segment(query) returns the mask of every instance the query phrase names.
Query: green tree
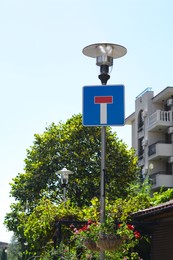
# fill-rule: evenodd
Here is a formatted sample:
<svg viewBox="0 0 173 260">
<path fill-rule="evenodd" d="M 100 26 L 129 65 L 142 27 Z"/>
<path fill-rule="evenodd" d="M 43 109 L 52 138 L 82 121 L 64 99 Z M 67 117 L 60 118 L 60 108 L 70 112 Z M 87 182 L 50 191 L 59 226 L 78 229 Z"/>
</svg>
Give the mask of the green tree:
<svg viewBox="0 0 173 260">
<path fill-rule="evenodd" d="M 28 213 L 28 211 L 23 212 L 19 206 L 15 208 L 17 214 L 12 216 L 17 220 L 17 226 L 15 223 L 8 221 L 12 218 L 7 219 L 7 224 L 11 223 L 11 229 L 17 227 L 15 231 L 18 235 L 17 241 L 21 246 L 19 252 L 21 252 L 23 257 L 19 254 L 18 259 L 28 259 L 34 257 L 44 260 L 52 259 L 55 252 L 53 248 L 52 239 L 56 232 L 56 227 L 55 225 L 56 221 L 66 219 L 84 221 L 92 220 L 98 224 L 100 219 L 99 210 L 99 199 L 95 198 L 90 201 L 89 205 L 78 206 L 69 200 L 64 204 L 63 202 L 58 204 L 58 205 L 43 197 L 35 207 L 32 212 Z M 154 193 L 153 197 L 150 197 L 150 188 L 146 182 L 142 185 L 139 183 L 135 184 L 131 184 L 128 190 L 128 194 L 126 198 L 118 198 L 115 200 L 110 202 L 106 200 L 106 227 L 111 228 L 111 233 L 115 222 L 121 223 L 125 227 L 127 223 L 133 224 L 133 219 L 130 217 L 132 213 L 166 201 L 172 198 L 172 190 L 158 192 Z M 66 258 L 64 259 L 76 259 L 76 248 L 79 249 L 80 254 L 84 254 L 81 259 L 86 259 L 86 249 L 83 245 L 82 240 L 78 243 L 74 245 L 73 233 L 69 226 L 62 226 L 62 244 L 57 251 Z M 123 250 L 117 251 L 116 254 L 116 259 L 121 259 L 125 256 L 129 259 L 137 259 L 141 252 L 141 246 L 143 246 L 143 242 L 145 242 L 144 247 L 147 241 L 143 239 L 141 227 L 136 226 L 134 231 L 140 231 L 142 238 L 134 240 L 134 235 L 132 232 L 126 229 L 118 231 L 125 236 L 130 234 L 133 239 L 126 240 L 122 246 Z M 108 259 L 115 259 L 115 252 L 107 254 Z M 69 244 L 71 249 L 69 253 Z M 136 248 L 138 244 L 140 247 Z"/>
<path fill-rule="evenodd" d="M 65 205 L 63 202 L 56 206 L 47 199 L 43 198 L 23 224 L 25 238 L 27 242 L 27 251 L 25 253 L 27 257 L 37 256 L 41 259 L 47 259 L 46 256 L 50 255 L 48 259 L 50 259 L 53 254 L 51 241 L 55 230 L 55 224 L 54 226 L 55 219 L 60 220 L 65 219 L 86 221 L 91 220 L 98 223 L 100 218 L 99 213 L 99 200 L 96 198 L 92 199 L 89 206 L 78 207 L 68 200 Z M 128 196 L 124 199 L 120 198 L 111 203 L 106 202 L 106 224 L 104 228 L 108 231 L 115 232 L 114 228 L 115 222 L 124 223 L 124 228 L 126 223 L 131 223 L 132 220 L 129 217 L 131 213 L 148 207 L 152 204 L 153 198 L 150 197 L 150 191 L 144 184 L 141 188 L 139 184 L 134 186 L 131 185 Z M 73 234 L 73 230 L 69 226 L 62 225 L 62 242 L 61 246 L 57 251 L 64 256 L 64 259 L 76 259 L 75 255 L 79 251 L 83 255 L 81 259 L 86 259 L 86 249 L 83 245 L 83 233 L 77 234 L 77 241 Z M 139 243 L 138 239 L 134 240 L 134 236 L 130 230 L 124 229 L 126 231 L 120 230 L 120 233 L 126 235 L 130 233 L 132 240 L 130 239 L 123 244 L 123 249 L 116 253 L 116 259 L 123 259 L 123 256 L 129 255 L 128 259 L 132 259 L 131 250 Z M 94 235 L 97 241 L 100 232 L 97 230 L 97 226 L 93 223 L 94 231 Z M 115 252 L 107 254 L 108 259 L 115 259 Z M 91 238 L 91 228 L 89 234 Z M 69 244 L 71 249 L 69 253 Z M 136 251 L 136 260 L 138 255 Z M 71 257 L 68 257 L 70 253 Z"/>
<path fill-rule="evenodd" d="M 99 188 L 100 182 L 100 148 L 101 136 L 99 127 L 84 127 L 82 124 L 82 115 L 75 115 L 65 123 L 53 124 L 46 128 L 44 134 L 35 134 L 34 144 L 27 151 L 27 155 L 25 161 L 25 172 L 18 174 L 11 184 L 11 195 L 23 205 L 28 205 L 28 210 L 32 210 L 32 206 L 37 205 L 39 199 L 45 195 L 52 201 L 61 201 L 61 196 L 62 192 L 60 182 L 55 173 L 64 167 L 66 167 L 74 172 L 70 177 L 70 183 L 67 190 L 69 199 L 80 206 L 84 204 L 88 204 L 93 197 L 100 197 L 100 192 Z M 126 145 L 122 141 L 118 139 L 116 134 L 108 126 L 107 131 L 106 166 L 106 189 L 110 191 L 107 194 L 109 200 L 114 199 L 117 197 L 125 197 L 128 193 L 127 188 L 131 182 L 135 180 L 137 176 L 137 160 L 132 149 L 128 150 Z"/>
<path fill-rule="evenodd" d="M 100 127 L 84 127 L 82 124 L 82 115 L 75 115 L 64 123 L 59 122 L 58 126 L 53 123 L 44 130 L 43 134 L 35 134 L 33 145 L 27 151 L 26 159 L 24 160 L 25 164 L 24 173 L 20 173 L 15 177 L 11 183 L 11 188 L 10 195 L 15 198 L 15 202 L 11 206 L 11 211 L 5 216 L 5 222 L 8 229 L 14 232 L 22 246 L 22 250 L 24 251 L 25 238 L 24 227 L 30 217 L 36 206 L 38 206 L 42 198 L 46 198 L 52 203 L 58 205 L 62 200 L 62 189 L 59 177 L 55 173 L 65 167 L 74 172 L 70 177 L 69 183 L 67 191 L 67 196 L 71 201 L 75 205 L 80 207 L 89 205 L 93 197 L 100 198 L 100 168 L 101 156 L 100 152 L 101 136 L 101 131 Z M 106 193 L 108 201 L 112 201 L 119 197 L 126 198 L 130 185 L 138 176 L 137 158 L 133 149 L 127 149 L 127 146 L 117 137 L 116 133 L 112 132 L 111 128 L 107 126 L 106 133 L 107 138 L 106 157 Z"/>
</svg>

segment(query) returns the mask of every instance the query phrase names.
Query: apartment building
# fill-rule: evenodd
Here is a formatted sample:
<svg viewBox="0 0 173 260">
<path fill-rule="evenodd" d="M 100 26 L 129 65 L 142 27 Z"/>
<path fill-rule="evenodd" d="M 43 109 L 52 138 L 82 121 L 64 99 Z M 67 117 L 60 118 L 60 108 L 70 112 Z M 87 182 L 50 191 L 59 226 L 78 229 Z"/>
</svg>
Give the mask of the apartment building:
<svg viewBox="0 0 173 260">
<path fill-rule="evenodd" d="M 162 187 L 168 188 L 173 187 L 173 87 L 167 87 L 158 94 L 154 96 L 154 93 L 151 88 L 145 89 L 141 94 L 136 97 L 135 104 L 135 112 L 126 118 L 125 123 L 132 126 L 132 147 L 134 147 L 137 153 L 138 157 L 138 163 L 141 168 L 141 170 L 143 177 L 148 176 L 152 180 L 153 186 L 153 190 L 158 190 Z"/>
</svg>

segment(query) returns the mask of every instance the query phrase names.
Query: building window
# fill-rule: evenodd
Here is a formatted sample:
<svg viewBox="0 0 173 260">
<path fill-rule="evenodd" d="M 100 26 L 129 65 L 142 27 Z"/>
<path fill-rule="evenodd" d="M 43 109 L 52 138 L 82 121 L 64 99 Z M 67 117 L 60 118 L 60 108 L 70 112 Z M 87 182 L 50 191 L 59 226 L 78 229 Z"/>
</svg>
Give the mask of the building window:
<svg viewBox="0 0 173 260">
<path fill-rule="evenodd" d="M 138 156 L 140 160 L 141 158 L 142 160 L 144 151 L 143 142 L 144 138 L 142 137 L 143 138 L 138 139 Z"/>
<path fill-rule="evenodd" d="M 156 144 L 158 143 L 155 143 L 151 145 L 148 147 L 148 156 L 150 156 L 156 153 Z"/>
<path fill-rule="evenodd" d="M 143 114 L 143 110 L 140 110 L 139 114 L 138 115 L 138 132 L 142 130 L 143 130 L 144 123 Z"/>
</svg>

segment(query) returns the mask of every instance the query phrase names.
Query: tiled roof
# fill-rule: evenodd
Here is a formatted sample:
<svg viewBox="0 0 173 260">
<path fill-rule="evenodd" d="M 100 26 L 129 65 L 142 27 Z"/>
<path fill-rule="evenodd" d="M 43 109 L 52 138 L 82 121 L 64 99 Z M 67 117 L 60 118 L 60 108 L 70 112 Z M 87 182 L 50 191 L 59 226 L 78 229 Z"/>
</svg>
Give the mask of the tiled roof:
<svg viewBox="0 0 173 260">
<path fill-rule="evenodd" d="M 166 202 L 153 207 L 148 208 L 143 210 L 139 210 L 139 211 L 132 214 L 132 216 L 136 218 L 137 217 L 142 217 L 152 215 L 157 213 L 157 214 L 161 212 L 170 210 L 171 208 L 173 211 L 173 200 L 168 201 Z"/>
</svg>

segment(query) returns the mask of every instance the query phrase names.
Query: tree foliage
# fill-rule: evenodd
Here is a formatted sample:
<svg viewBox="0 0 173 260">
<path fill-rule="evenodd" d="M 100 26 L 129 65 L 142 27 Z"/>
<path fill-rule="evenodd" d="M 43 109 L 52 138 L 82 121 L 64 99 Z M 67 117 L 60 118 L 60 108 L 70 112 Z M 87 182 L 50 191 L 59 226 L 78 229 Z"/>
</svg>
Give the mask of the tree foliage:
<svg viewBox="0 0 173 260">
<path fill-rule="evenodd" d="M 79 248 L 80 254 L 83 255 L 81 259 L 86 259 L 86 254 L 91 255 L 82 244 L 82 240 L 79 244 L 74 244 L 74 240 L 69 238 L 73 237 L 72 230 L 69 226 L 62 227 L 62 241 L 61 245 L 57 250 L 59 251 L 54 251 L 53 246 L 53 238 L 56 233 L 56 227 L 55 222 L 66 219 L 74 221 L 86 221 L 91 220 L 98 223 L 100 219 L 99 203 L 99 199 L 95 197 L 90 201 L 89 205 L 78 206 L 69 200 L 64 205 L 64 202 L 59 203 L 58 205 L 52 202 L 45 197 L 43 197 L 35 207 L 32 212 L 22 211 L 20 207 L 15 208 L 17 214 L 12 216 L 17 218 L 18 226 L 17 224 L 16 232 L 18 232 L 18 241 L 22 245 L 21 250 L 23 256 L 22 259 L 28 259 L 34 257 L 44 260 L 52 259 L 54 254 L 60 254 L 66 258 L 64 259 L 77 259 L 76 256 Z M 154 193 L 152 197 L 150 195 L 151 193 L 150 188 L 146 182 L 141 187 L 140 182 L 136 184 L 131 184 L 128 190 L 128 194 L 126 198 L 118 198 L 111 202 L 106 199 L 106 225 L 110 226 L 113 223 L 121 223 L 124 227 L 128 223 L 133 224 L 133 217 L 130 218 L 131 213 L 156 205 L 172 198 L 172 189 L 165 191 Z M 140 251 L 132 248 L 140 244 L 140 249 L 143 244 L 143 236 L 141 226 L 136 226 L 135 232 L 139 230 L 141 235 L 141 239 L 134 240 L 134 233 L 130 234 L 131 239 L 127 240 L 123 245 L 123 250 L 116 251 L 116 259 L 121 260 L 125 257 L 128 259 L 132 259 L 136 260 L 139 259 Z M 115 259 L 115 252 L 107 254 L 108 259 Z M 130 231 L 121 229 L 122 234 L 128 235 Z M 8 218 L 7 220 L 7 225 L 10 223 Z M 98 257 L 98 252 L 95 256 Z M 69 250 L 69 244 L 71 249 Z"/>
<path fill-rule="evenodd" d="M 64 167 L 69 169 L 75 173 L 70 176 L 69 185 L 67 190 L 69 198 L 75 203 L 80 206 L 88 203 L 94 196 L 99 198 L 100 194 L 99 184 L 100 186 L 100 164 L 101 158 L 100 151 L 101 135 L 99 127 L 84 127 L 82 124 L 82 119 L 81 115 L 75 115 L 65 123 L 53 124 L 46 128 L 44 134 L 35 134 L 34 144 L 27 151 L 27 155 L 25 161 L 25 172 L 18 174 L 11 184 L 11 196 L 25 205 L 27 204 L 30 210 L 35 206 L 40 198 L 46 195 L 51 201 L 61 201 L 61 196 L 62 192 L 60 182 L 55 173 Z M 125 197 L 128 193 L 127 189 L 130 183 L 134 181 L 137 176 L 137 160 L 132 149 L 128 150 L 126 145 L 122 141 L 117 138 L 116 133 L 111 132 L 111 128 L 107 128 L 106 169 L 106 183 L 107 195 L 109 199 L 114 199 L 117 197 Z"/>
<path fill-rule="evenodd" d="M 51 255 L 50 258 L 46 258 L 49 253 L 53 255 L 52 248 L 53 248 L 52 239 L 54 237 L 54 233 L 56 233 L 56 228 L 55 224 L 57 221 L 66 219 L 76 221 L 86 221 L 86 222 L 90 219 L 95 222 L 99 222 L 100 218 L 99 205 L 99 198 L 94 198 L 90 201 L 89 206 L 83 205 L 81 208 L 69 200 L 64 204 L 63 202 L 57 205 L 56 205 L 46 198 L 42 198 L 38 204 L 34 209 L 29 215 L 25 214 L 25 218 L 20 217 L 20 223 L 18 223 L 18 228 L 23 236 L 25 246 L 23 246 L 23 253 L 26 257 L 39 256 L 39 259 L 51 259 Z M 124 199 L 120 198 L 111 203 L 106 202 L 106 216 L 108 223 L 120 222 L 123 223 L 130 221 L 129 218 L 130 213 L 137 211 L 137 210 L 146 208 L 152 204 L 153 198 L 150 198 L 150 192 L 144 188 L 144 184 L 142 188 L 138 185 L 134 186 L 131 185 L 128 196 Z M 72 235 L 72 231 L 69 226 L 65 228 L 63 225 L 62 230 L 62 248 L 57 249 L 59 250 L 64 249 L 60 253 L 66 256 L 69 254 L 67 249 L 69 244 L 70 238 Z M 69 259 L 75 259 L 76 249 L 79 245 L 80 247 L 82 242 L 77 245 L 73 243 L 72 239 L 70 243 L 71 251 L 71 256 L 75 257 Z M 128 244 L 128 247 L 124 247 L 126 250 L 123 254 L 128 254 L 128 248 L 130 249 L 131 245 Z M 122 255 L 116 259 L 121 259 Z M 85 254 L 86 248 L 83 248 Z M 107 259 L 115 259 L 111 257 Z M 134 240 L 132 244 L 134 246 Z M 157 198 L 159 196 L 157 193 Z"/>
<path fill-rule="evenodd" d="M 15 198 L 15 203 L 11 204 L 11 212 L 7 213 L 5 219 L 5 223 L 8 229 L 14 232 L 22 246 L 23 251 L 27 250 L 25 246 L 26 240 L 31 246 L 31 241 L 35 236 L 40 243 L 45 244 L 45 240 L 42 240 L 36 236 L 45 236 L 50 230 L 50 223 L 44 210 L 45 202 L 50 206 L 51 218 L 51 227 L 54 220 L 56 210 L 54 206 L 60 205 L 62 198 L 62 189 L 60 180 L 60 176 L 55 173 L 65 167 L 75 173 L 70 177 L 66 195 L 74 206 L 81 208 L 88 207 L 93 197 L 99 200 L 100 194 L 101 135 L 101 131 L 100 127 L 84 127 L 82 124 L 82 115 L 75 115 L 64 123 L 61 122 L 57 125 L 53 123 L 44 130 L 43 134 L 35 134 L 33 144 L 27 151 L 25 162 L 24 172 L 17 175 L 10 184 L 11 188 L 10 195 Z M 133 149 L 127 149 L 127 146 L 117 137 L 116 133 L 112 132 L 111 128 L 107 127 L 106 132 L 106 196 L 108 201 L 111 202 L 118 198 L 126 198 L 129 192 L 130 185 L 138 176 L 137 158 Z M 34 230 L 40 229 L 44 222 L 43 233 L 35 232 Z M 42 221 L 33 225 L 35 217 L 38 219 L 38 215 Z M 33 251 L 39 251 L 34 246 Z M 43 208 L 40 212 L 38 207 Z M 41 214 L 45 213 L 43 219 Z"/>
</svg>

